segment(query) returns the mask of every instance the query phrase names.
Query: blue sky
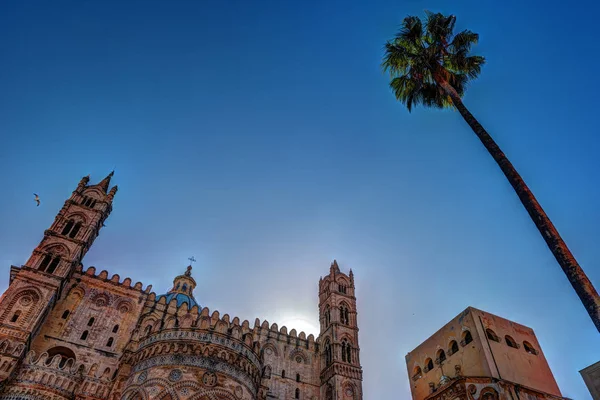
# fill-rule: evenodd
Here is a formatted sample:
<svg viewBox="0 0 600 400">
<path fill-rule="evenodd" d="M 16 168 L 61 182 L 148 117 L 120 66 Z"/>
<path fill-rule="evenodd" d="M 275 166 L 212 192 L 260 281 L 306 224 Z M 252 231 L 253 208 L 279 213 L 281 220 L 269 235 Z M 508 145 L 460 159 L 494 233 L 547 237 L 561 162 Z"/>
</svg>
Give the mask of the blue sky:
<svg viewBox="0 0 600 400">
<path fill-rule="evenodd" d="M 252 321 L 257 317 L 278 323 L 301 320 L 317 325 L 317 284 L 333 259 L 355 273 L 359 306 L 360 340 L 365 399 L 409 398 L 404 355 L 470 305 L 534 328 L 564 396 L 591 399 L 577 371 L 600 360 L 599 334 L 498 167 L 456 112 L 419 109 L 410 114 L 392 97 L 380 68 L 383 43 L 394 34 L 403 16 L 430 10 L 456 14 L 458 29 L 470 28 L 482 37 L 475 51 L 488 59 L 481 76 L 469 89 L 464 102 L 503 148 L 539 199 L 596 287 L 600 287 L 600 215 L 597 207 L 600 140 L 597 135 L 598 80 L 584 78 L 598 63 L 595 5 L 570 2 L 462 1 L 451 7 L 445 1 L 285 1 L 164 2 L 132 1 L 13 2 L 4 4 L 0 19 L 0 169 L 4 190 L 0 200 L 0 288 L 7 287 L 10 264 L 22 265 L 80 178 L 89 173 L 96 182 L 115 167 L 119 190 L 111 217 L 83 263 L 168 290 L 172 277 L 184 270 L 188 256 L 195 255 L 196 297 L 202 305 Z M 40 193 L 42 206 L 34 207 L 32 192 Z"/>
</svg>

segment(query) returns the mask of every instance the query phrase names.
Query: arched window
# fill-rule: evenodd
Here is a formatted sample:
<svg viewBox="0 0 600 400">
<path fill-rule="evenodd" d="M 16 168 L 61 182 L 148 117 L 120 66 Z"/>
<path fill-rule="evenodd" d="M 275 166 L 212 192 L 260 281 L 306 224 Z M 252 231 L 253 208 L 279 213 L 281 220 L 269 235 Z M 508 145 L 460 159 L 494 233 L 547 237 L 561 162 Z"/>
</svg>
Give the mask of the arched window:
<svg viewBox="0 0 600 400">
<path fill-rule="evenodd" d="M 341 305 L 340 308 L 340 322 L 343 324 L 348 325 L 349 323 L 349 316 L 348 309 L 345 305 Z"/>
<path fill-rule="evenodd" d="M 271 377 L 271 367 L 270 365 L 266 365 L 263 369 L 263 377 L 266 379 L 270 379 Z"/>
<path fill-rule="evenodd" d="M 345 286 L 341 284 L 338 285 L 339 292 L 344 293 L 345 295 L 346 291 L 346 286 Z"/>
<path fill-rule="evenodd" d="M 70 219 L 66 224 L 63 229 L 61 233 L 63 235 L 67 235 L 71 230 L 72 229 L 74 224 L 74 220 Z"/>
<path fill-rule="evenodd" d="M 537 351 L 529 342 L 525 341 L 524 340 L 523 344 L 525 351 L 530 354 L 537 355 L 538 353 Z"/>
<path fill-rule="evenodd" d="M 326 365 L 330 365 L 331 364 L 333 359 L 332 354 L 331 344 L 330 343 L 328 339 L 324 346 L 325 352 Z"/>
<path fill-rule="evenodd" d="M 285 378 L 285 370 L 282 370 L 281 374 L 281 378 Z"/>
<path fill-rule="evenodd" d="M 433 369 L 434 367 L 433 360 L 430 358 L 428 358 L 425 363 L 425 367 L 424 371 L 427 372 Z"/>
<path fill-rule="evenodd" d="M 487 330 L 486 328 L 486 335 L 488 339 L 497 342 L 501 341 L 500 340 L 499 338 L 492 329 L 488 328 Z"/>
<path fill-rule="evenodd" d="M 52 261 L 48 267 L 47 272 L 51 274 L 55 271 L 60 261 L 60 256 L 55 256 Z"/>
<path fill-rule="evenodd" d="M 47 350 L 48 356 L 48 360 L 51 360 L 55 355 L 60 355 L 61 359 L 59 363 L 60 368 L 64 367 L 68 359 L 73 359 L 74 363 L 76 359 L 74 352 L 70 349 L 62 346 L 58 346 Z"/>
<path fill-rule="evenodd" d="M 350 363 L 352 362 L 351 353 L 351 346 L 349 342 L 344 339 L 342 342 L 342 361 Z"/>
<path fill-rule="evenodd" d="M 110 337 L 107 342 L 106 346 L 109 347 L 111 347 L 113 344 L 113 337 Z"/>
<path fill-rule="evenodd" d="M 413 374 L 412 379 L 415 381 L 421 378 L 422 376 L 422 371 L 420 366 L 416 366 L 413 371 Z"/>
<path fill-rule="evenodd" d="M 46 271 L 45 270 L 51 261 L 52 259 L 52 255 L 46 254 L 38 268 L 38 270 L 42 271 Z"/>
<path fill-rule="evenodd" d="M 511 336 L 507 335 L 505 337 L 505 341 L 508 346 L 514 348 L 518 348 L 518 346 L 516 342 Z"/>
<path fill-rule="evenodd" d="M 17 321 L 21 313 L 21 310 L 17 310 L 13 315 L 10 321 L 12 323 L 18 322 Z"/>
<path fill-rule="evenodd" d="M 296 375 L 296 382 L 300 382 L 300 375 L 298 372 Z"/>
<path fill-rule="evenodd" d="M 95 319 L 94 317 L 91 317 L 88 322 L 87 326 L 89 327 L 93 326 Z"/>
<path fill-rule="evenodd" d="M 451 341 L 448 352 L 449 354 L 450 355 L 451 355 L 459 351 L 458 343 L 454 340 L 452 341 Z"/>
<path fill-rule="evenodd" d="M 67 319 L 70 313 L 70 311 L 69 310 L 65 310 L 63 313 L 61 318 L 63 319 Z"/>
<path fill-rule="evenodd" d="M 82 224 L 81 222 L 77 222 L 74 226 L 70 233 L 69 232 L 69 237 L 71 238 L 75 238 L 80 229 Z"/>
<path fill-rule="evenodd" d="M 119 329 L 119 325 L 118 324 L 114 326 L 112 330 L 113 333 L 117 333 Z"/>
<path fill-rule="evenodd" d="M 82 205 L 86 205 L 85 204 L 88 198 L 85 196 L 83 196 L 81 202 Z"/>
<path fill-rule="evenodd" d="M 325 309 L 324 317 L 325 319 L 325 326 L 328 326 L 330 323 L 330 308 L 328 304 Z"/>
<path fill-rule="evenodd" d="M 187 284 L 183 284 L 182 289 L 182 291 L 186 292 L 187 290 Z"/>
<path fill-rule="evenodd" d="M 80 339 L 81 340 L 85 341 L 87 339 L 88 335 L 88 331 L 87 330 L 83 332 Z"/>
<path fill-rule="evenodd" d="M 463 347 L 472 342 L 473 339 L 471 334 L 470 331 L 466 330 L 468 331 L 463 332 L 462 337 L 461 344 Z"/>
<path fill-rule="evenodd" d="M 298 388 L 296 388 L 295 393 L 295 399 L 300 399 L 300 389 Z"/>
<path fill-rule="evenodd" d="M 152 329 L 152 325 L 150 324 L 148 325 L 147 325 L 145 329 L 145 333 L 146 335 L 150 334 Z"/>
<path fill-rule="evenodd" d="M 446 355 L 444 351 L 445 350 L 439 349 L 436 356 L 436 362 L 439 364 L 445 361 L 446 359 Z"/>
</svg>

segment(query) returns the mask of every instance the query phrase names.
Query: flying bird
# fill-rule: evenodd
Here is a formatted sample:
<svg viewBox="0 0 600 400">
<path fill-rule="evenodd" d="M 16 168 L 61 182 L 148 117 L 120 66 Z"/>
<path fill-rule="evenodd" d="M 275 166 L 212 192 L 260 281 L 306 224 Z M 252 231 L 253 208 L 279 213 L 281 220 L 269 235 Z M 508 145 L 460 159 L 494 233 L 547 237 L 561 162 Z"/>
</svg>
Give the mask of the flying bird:
<svg viewBox="0 0 600 400">
<path fill-rule="evenodd" d="M 40 199 L 37 193 L 36 195 L 34 192 L 35 199 L 34 197 L 34 200 L 37 204 L 38 207 L 40 204 Z"/>
</svg>

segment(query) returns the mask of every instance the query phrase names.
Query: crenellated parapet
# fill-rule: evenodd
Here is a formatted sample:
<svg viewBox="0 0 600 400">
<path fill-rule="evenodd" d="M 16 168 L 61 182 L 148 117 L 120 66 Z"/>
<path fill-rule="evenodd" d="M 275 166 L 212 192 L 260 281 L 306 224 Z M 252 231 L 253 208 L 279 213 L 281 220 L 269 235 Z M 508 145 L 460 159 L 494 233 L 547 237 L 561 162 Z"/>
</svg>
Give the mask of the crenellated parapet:
<svg viewBox="0 0 600 400">
<path fill-rule="evenodd" d="M 52 356 L 45 352 L 38 356 L 34 351 L 30 351 L 25 357 L 19 372 L 9 388 L 3 394 L 0 399 L 9 399 L 13 396 L 32 396 L 32 398 L 57 399 L 72 399 L 75 393 L 85 396 L 90 399 L 106 399 L 111 391 L 113 380 L 109 370 L 99 371 L 97 364 L 77 363 L 72 359 L 59 354 Z"/>
<path fill-rule="evenodd" d="M 289 346 L 304 349 L 310 353 L 318 353 L 319 349 L 319 344 L 312 333 L 307 336 L 305 332 L 302 331 L 298 334 L 295 328 L 288 332 L 286 325 L 279 328 L 276 323 L 271 324 L 266 320 L 262 322 L 257 318 L 254 324 L 254 332 L 257 337 L 259 337 L 261 342 L 276 341 Z"/>
<path fill-rule="evenodd" d="M 131 289 L 139 292 L 145 294 L 150 294 L 153 285 L 148 285 L 144 290 L 142 282 L 137 282 L 132 286 L 132 282 L 131 278 L 127 277 L 121 281 L 119 274 L 113 274 L 109 280 L 108 276 L 108 272 L 104 270 L 97 274 L 95 266 L 91 266 L 84 271 L 81 265 L 76 268 L 75 272 L 81 275 L 89 278 L 93 278 L 108 284 L 125 289 Z"/>
</svg>

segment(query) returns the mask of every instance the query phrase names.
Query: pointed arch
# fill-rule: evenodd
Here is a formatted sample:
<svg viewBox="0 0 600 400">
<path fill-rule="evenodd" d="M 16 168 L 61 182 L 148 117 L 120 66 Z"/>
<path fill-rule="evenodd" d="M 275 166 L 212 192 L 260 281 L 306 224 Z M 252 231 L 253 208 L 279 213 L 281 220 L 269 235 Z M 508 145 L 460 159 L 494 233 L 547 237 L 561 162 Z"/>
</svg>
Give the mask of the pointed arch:
<svg viewBox="0 0 600 400">
<path fill-rule="evenodd" d="M 261 356 L 265 357 L 264 356 L 264 354 L 267 349 L 270 349 L 273 353 L 275 357 L 279 357 L 279 351 L 277 347 L 273 343 L 269 342 L 266 342 L 262 347 L 261 352 Z"/>
<path fill-rule="evenodd" d="M 34 315 L 35 312 L 41 303 L 42 295 L 40 290 L 33 286 L 27 286 L 29 287 L 22 288 L 12 295 L 8 304 L 2 315 L 1 321 L 6 321 L 14 316 L 15 311 L 20 310 L 18 318 L 15 322 L 21 325 L 29 322 Z"/>
</svg>

